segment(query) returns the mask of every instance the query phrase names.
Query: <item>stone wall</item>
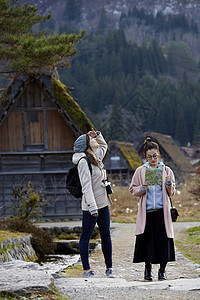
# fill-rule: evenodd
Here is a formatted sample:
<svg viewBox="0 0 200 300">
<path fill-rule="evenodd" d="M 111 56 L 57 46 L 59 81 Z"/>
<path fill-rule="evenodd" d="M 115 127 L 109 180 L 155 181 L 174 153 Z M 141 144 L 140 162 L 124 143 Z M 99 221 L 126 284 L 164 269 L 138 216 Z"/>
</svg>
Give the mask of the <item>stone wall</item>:
<svg viewBox="0 0 200 300">
<path fill-rule="evenodd" d="M 36 254 L 31 244 L 31 235 L 27 236 L 23 236 L 22 238 L 8 238 L 8 239 L 1 242 L 0 243 L 0 263 L 15 260 L 31 261 L 35 261 L 37 258 Z"/>
</svg>

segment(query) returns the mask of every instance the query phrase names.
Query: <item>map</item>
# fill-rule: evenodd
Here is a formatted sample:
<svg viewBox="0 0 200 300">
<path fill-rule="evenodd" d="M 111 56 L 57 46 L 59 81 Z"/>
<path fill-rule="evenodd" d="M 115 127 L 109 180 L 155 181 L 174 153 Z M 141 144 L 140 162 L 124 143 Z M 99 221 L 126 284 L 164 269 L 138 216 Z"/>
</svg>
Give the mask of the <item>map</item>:
<svg viewBox="0 0 200 300">
<path fill-rule="evenodd" d="M 148 169 L 147 167 L 145 175 L 145 183 L 151 186 L 152 185 L 162 185 L 162 177 L 163 169 L 158 169 L 160 168 L 154 169 Z"/>
</svg>

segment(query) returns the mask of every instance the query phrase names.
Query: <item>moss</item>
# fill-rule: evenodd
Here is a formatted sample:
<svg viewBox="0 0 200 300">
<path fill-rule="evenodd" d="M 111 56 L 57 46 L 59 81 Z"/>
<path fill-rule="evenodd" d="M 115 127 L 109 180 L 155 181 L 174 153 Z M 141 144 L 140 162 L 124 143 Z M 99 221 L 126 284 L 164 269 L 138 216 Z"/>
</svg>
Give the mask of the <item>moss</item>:
<svg viewBox="0 0 200 300">
<path fill-rule="evenodd" d="M 8 252 L 8 250 L 12 250 L 11 251 L 14 249 L 15 245 L 16 244 L 13 244 L 9 243 L 7 247 L 4 243 L 3 245 L 3 249 L 0 249 L 0 255 L 1 255 Z"/>
<path fill-rule="evenodd" d="M 50 285 L 49 290 L 50 291 L 41 291 L 39 288 L 38 291 L 30 292 L 26 292 L 26 290 L 13 292 L 0 292 L 0 300 L 14 300 L 31 299 L 35 299 L 58 300 L 70 300 L 69 298 L 61 295 L 57 288 L 52 288 Z"/>
<path fill-rule="evenodd" d="M 120 143 L 119 141 L 118 145 L 119 149 L 122 153 L 123 155 L 127 160 L 131 168 L 134 170 L 138 167 L 141 166 L 141 161 L 140 156 L 139 156 L 134 148 L 133 144 L 129 143 Z"/>
<path fill-rule="evenodd" d="M 3 300 L 7 299 L 11 299 L 9 300 L 15 299 L 19 299 L 19 297 L 17 297 L 14 293 L 8 292 L 0 292 L 0 300 L 3 299 L 1 300 L 5 299 Z"/>
<path fill-rule="evenodd" d="M 79 238 L 79 236 L 78 235 L 74 233 L 69 233 L 71 234 L 61 234 L 56 238 L 59 240 L 78 240 Z"/>
<path fill-rule="evenodd" d="M 26 255 L 25 262 L 36 262 L 38 259 L 39 258 L 35 255 L 31 256 L 27 256 Z"/>
<path fill-rule="evenodd" d="M 78 249 L 78 243 L 79 245 L 78 241 L 71 241 L 70 243 L 69 241 L 69 246 L 72 248 Z"/>
<path fill-rule="evenodd" d="M 65 272 L 66 273 L 62 274 L 62 277 L 74 278 L 78 277 L 82 277 L 83 268 L 82 265 L 75 265 L 71 266 L 64 270 Z"/>
<path fill-rule="evenodd" d="M 65 110 L 67 113 L 78 127 L 79 127 L 82 132 L 86 132 L 92 128 L 93 127 L 94 129 L 94 126 L 87 117 L 78 104 L 73 98 L 70 94 L 68 88 L 62 83 L 57 79 L 53 78 L 52 81 L 52 85 L 54 94 L 56 99 Z"/>
<path fill-rule="evenodd" d="M 3 245 L 3 249 L 0 249 L 0 255 L 5 255 L 3 254 L 7 252 L 7 247 L 6 249 L 5 245 Z"/>
</svg>

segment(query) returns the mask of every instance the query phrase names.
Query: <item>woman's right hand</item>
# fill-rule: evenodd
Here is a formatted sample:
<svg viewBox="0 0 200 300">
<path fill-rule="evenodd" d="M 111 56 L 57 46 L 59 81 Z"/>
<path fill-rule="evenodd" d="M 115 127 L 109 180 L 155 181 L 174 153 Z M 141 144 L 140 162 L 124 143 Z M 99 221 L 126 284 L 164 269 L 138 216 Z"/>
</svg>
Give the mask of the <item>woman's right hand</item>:
<svg viewBox="0 0 200 300">
<path fill-rule="evenodd" d="M 142 186 L 145 192 L 147 192 L 148 188 L 148 184 L 143 184 Z"/>
<path fill-rule="evenodd" d="M 91 131 L 90 131 L 87 133 L 90 137 L 95 138 L 96 138 L 97 135 L 93 128 L 92 127 Z"/>
</svg>

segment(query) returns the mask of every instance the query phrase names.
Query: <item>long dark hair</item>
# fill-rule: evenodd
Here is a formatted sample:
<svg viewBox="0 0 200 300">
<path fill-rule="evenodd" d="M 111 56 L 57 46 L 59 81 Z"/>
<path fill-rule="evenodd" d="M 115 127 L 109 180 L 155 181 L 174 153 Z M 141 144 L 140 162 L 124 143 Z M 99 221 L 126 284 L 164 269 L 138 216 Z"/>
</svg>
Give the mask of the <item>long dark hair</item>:
<svg viewBox="0 0 200 300">
<path fill-rule="evenodd" d="M 96 158 L 93 156 L 95 155 L 93 155 L 87 151 L 87 149 L 91 149 L 90 143 L 90 139 L 89 135 L 86 135 L 86 148 L 85 152 L 86 156 L 90 163 L 98 167 L 100 167 L 100 165 Z"/>
<path fill-rule="evenodd" d="M 155 149 L 158 151 L 159 157 L 160 155 L 160 153 L 158 144 L 151 139 L 151 137 L 147 137 L 144 142 L 143 151 L 144 156 L 146 159 L 146 153 L 148 150 Z"/>
</svg>

